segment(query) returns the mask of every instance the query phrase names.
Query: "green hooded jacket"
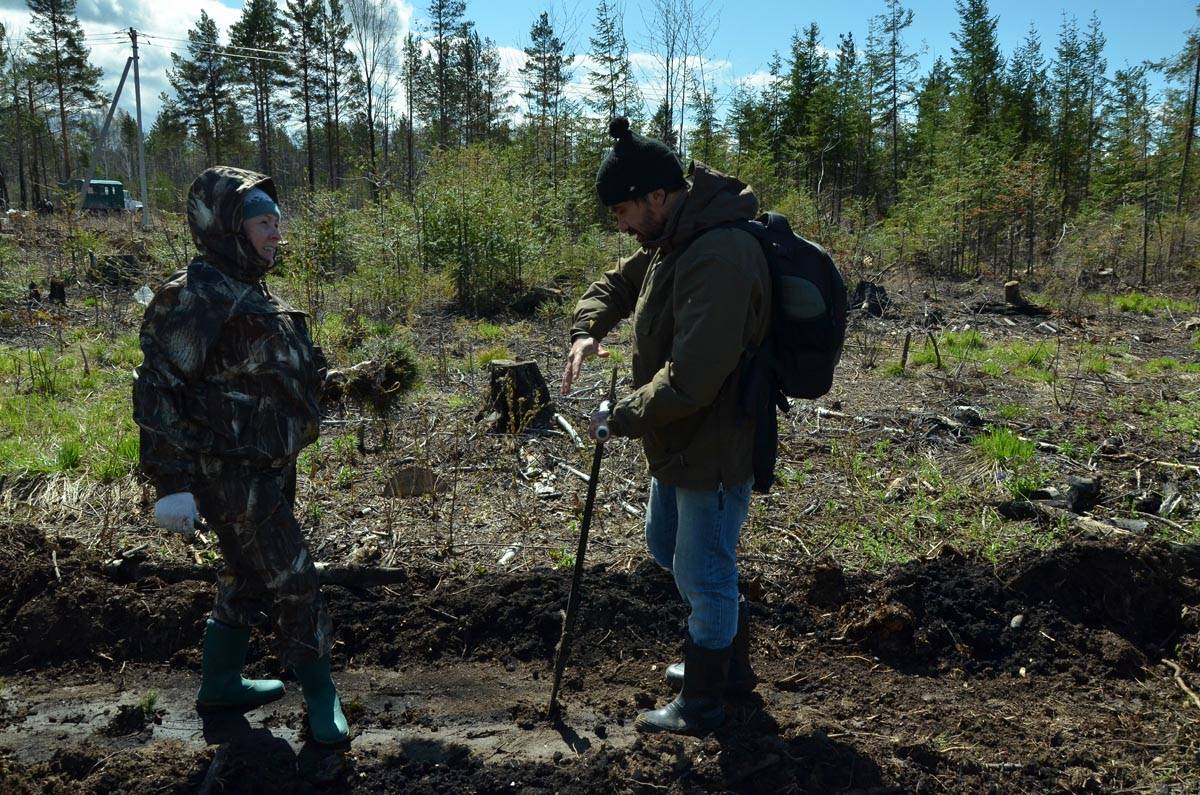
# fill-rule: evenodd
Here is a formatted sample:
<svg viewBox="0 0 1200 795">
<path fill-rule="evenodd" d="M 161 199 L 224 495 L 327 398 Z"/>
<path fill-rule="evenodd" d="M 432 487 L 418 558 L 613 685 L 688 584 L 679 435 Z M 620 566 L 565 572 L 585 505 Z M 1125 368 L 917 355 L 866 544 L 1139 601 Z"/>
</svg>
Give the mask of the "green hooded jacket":
<svg viewBox="0 0 1200 795">
<path fill-rule="evenodd" d="M 576 306 L 571 337 L 587 336 L 600 340 L 624 317 L 633 318 L 632 392 L 618 399 L 609 423 L 614 434 L 642 439 L 651 474 L 665 484 L 686 488 L 712 490 L 723 484 L 739 484 L 752 477 L 753 420 L 738 410 L 738 388 L 744 353 L 762 342 L 768 330 L 771 300 L 769 268 L 758 240 L 746 231 L 713 226 L 756 217 L 759 201 L 747 184 L 697 163 L 690 169 L 688 190 L 667 223 L 662 239 L 648 244 L 590 286 Z"/>
<path fill-rule="evenodd" d="M 241 233 L 242 199 L 255 186 L 277 200 L 274 183 L 264 175 L 228 167 L 207 168 L 191 185 L 188 203 L 188 223 L 199 253 L 186 270 L 175 274 L 158 290 L 146 310 L 140 332 L 143 362 L 135 371 L 132 413 L 141 430 L 140 467 L 161 495 L 192 490 L 201 456 L 253 467 L 278 466 L 291 460 L 318 436 L 321 415 L 320 398 L 328 362 L 309 336 L 306 314 L 292 308 L 270 292 L 263 279 L 270 268 Z"/>
</svg>

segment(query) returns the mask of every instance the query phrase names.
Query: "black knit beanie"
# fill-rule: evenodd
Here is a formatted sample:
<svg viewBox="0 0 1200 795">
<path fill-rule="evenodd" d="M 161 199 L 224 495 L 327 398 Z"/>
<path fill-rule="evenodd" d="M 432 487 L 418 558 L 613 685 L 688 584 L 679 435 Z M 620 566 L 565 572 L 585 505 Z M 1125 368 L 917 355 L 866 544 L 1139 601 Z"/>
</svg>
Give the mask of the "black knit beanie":
<svg viewBox="0 0 1200 795">
<path fill-rule="evenodd" d="M 628 118 L 620 117 L 612 120 L 609 126 L 609 133 L 615 140 L 612 148 L 604 159 L 597 173 L 596 185 L 601 203 L 610 207 L 624 201 L 638 198 L 658 189 L 673 190 L 686 187 L 682 165 L 673 151 L 661 142 L 633 133 Z"/>
</svg>

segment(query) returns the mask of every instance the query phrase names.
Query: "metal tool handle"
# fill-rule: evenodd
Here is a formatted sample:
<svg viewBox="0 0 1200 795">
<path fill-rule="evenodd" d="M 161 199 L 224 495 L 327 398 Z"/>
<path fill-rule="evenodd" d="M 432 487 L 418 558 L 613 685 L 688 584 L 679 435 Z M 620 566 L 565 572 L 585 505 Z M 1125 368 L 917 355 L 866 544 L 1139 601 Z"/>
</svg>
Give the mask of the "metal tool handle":
<svg viewBox="0 0 1200 795">
<path fill-rule="evenodd" d="M 596 439 L 602 442 L 607 440 L 610 435 L 610 431 L 608 423 L 608 415 L 611 409 L 611 401 L 605 400 L 600 403 L 599 411 L 605 415 L 604 419 L 600 422 L 595 431 Z"/>
</svg>

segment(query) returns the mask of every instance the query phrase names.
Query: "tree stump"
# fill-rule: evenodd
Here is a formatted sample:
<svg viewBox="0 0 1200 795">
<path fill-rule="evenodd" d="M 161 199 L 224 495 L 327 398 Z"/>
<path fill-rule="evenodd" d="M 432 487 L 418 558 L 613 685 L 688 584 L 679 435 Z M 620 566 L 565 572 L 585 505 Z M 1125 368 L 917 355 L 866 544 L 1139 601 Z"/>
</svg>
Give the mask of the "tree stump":
<svg viewBox="0 0 1200 795">
<path fill-rule="evenodd" d="M 548 387 L 535 361 L 495 360 L 489 363 L 490 389 L 486 407 L 478 415 L 477 420 L 486 420 L 492 433 L 521 433 L 534 426 L 547 426 L 553 410 Z"/>
<path fill-rule="evenodd" d="M 49 283 L 49 288 L 48 303 L 56 303 L 65 306 L 67 302 L 65 282 L 59 279 L 52 278 Z"/>
<path fill-rule="evenodd" d="M 1023 306 L 1026 302 L 1022 297 L 1020 291 L 1020 282 L 1017 280 L 1010 280 L 1004 284 L 1005 298 L 1005 302 L 1012 306 Z"/>
</svg>

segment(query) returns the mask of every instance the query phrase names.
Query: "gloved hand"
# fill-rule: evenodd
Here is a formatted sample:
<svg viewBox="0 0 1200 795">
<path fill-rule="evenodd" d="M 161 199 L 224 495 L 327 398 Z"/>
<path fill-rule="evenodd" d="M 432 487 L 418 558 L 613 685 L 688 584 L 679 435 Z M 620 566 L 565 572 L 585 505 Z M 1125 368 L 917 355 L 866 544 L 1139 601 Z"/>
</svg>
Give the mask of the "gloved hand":
<svg viewBox="0 0 1200 795">
<path fill-rule="evenodd" d="M 155 505 L 155 521 L 163 528 L 187 535 L 191 535 L 195 533 L 198 516 L 194 495 L 190 492 L 179 492 L 164 497 L 158 500 Z"/>
</svg>

